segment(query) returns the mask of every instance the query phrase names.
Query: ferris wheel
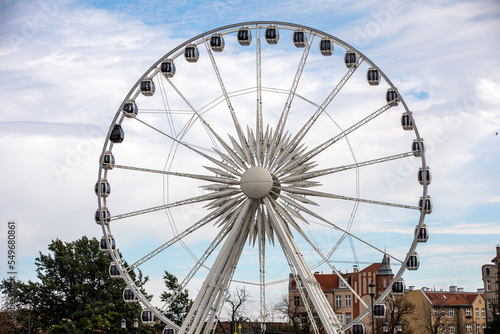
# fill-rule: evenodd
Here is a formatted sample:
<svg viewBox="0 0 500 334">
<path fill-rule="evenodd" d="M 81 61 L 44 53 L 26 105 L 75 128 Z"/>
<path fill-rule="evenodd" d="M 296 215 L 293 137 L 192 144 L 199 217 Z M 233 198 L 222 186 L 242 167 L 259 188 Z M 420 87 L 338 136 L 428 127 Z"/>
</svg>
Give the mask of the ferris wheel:
<svg viewBox="0 0 500 334">
<path fill-rule="evenodd" d="M 432 211 L 432 202 L 428 195 L 431 173 L 426 163 L 424 140 L 420 137 L 413 115 L 395 86 L 377 66 L 357 49 L 330 34 L 303 25 L 269 21 L 233 24 L 208 31 L 186 41 L 166 53 L 139 78 L 122 102 L 112 121 L 103 147 L 95 189 L 98 199 L 95 221 L 102 226 L 101 248 L 111 253 L 110 276 L 125 280 L 124 299 L 129 302 L 140 301 L 144 308 L 142 320 L 148 322 L 158 319 L 165 323 L 167 329 L 190 334 L 210 331 L 219 319 L 226 294 L 234 282 L 255 287 L 261 323 L 265 324 L 267 308 L 276 300 L 273 288 L 293 277 L 309 318 L 317 315 L 327 334 L 341 333 L 350 328 L 353 332 L 363 333 L 362 320 L 373 308 L 355 285 L 346 278 L 344 271 L 387 258 L 395 271 L 393 279 L 380 290 L 374 305 L 382 305 L 387 295 L 404 293 L 403 272 L 418 269 L 417 243 L 427 241 L 428 231 L 423 218 Z M 348 324 L 337 317 L 315 276 L 318 271 L 333 273 L 361 306 L 361 313 Z M 140 292 L 132 272 L 140 270 L 158 284 L 165 269 L 179 277 L 180 287 L 169 300 L 151 301 Z M 164 315 L 177 293 L 188 287 L 194 303 L 180 326 Z M 315 321 L 311 321 L 314 331 L 319 332 Z"/>
</svg>

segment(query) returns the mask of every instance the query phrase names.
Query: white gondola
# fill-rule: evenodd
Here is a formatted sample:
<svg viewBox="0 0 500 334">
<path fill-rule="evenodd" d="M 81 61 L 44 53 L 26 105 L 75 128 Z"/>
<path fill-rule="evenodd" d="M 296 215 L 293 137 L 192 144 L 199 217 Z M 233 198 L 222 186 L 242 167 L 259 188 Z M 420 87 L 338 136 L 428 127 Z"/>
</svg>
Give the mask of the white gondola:
<svg viewBox="0 0 500 334">
<path fill-rule="evenodd" d="M 420 229 L 418 228 L 420 227 L 416 226 L 415 231 L 415 235 L 417 239 L 417 242 L 421 242 L 422 243 L 427 242 L 429 235 L 428 229 L 426 225 L 427 224 L 423 224 Z"/>
<path fill-rule="evenodd" d="M 380 319 L 385 318 L 386 314 L 386 306 L 382 304 L 375 304 L 377 305 L 373 305 L 373 310 L 374 318 Z"/>
<path fill-rule="evenodd" d="M 344 61 L 347 68 L 351 68 L 357 66 L 357 55 L 355 52 L 351 51 L 347 51 L 344 58 Z"/>
<path fill-rule="evenodd" d="M 238 30 L 237 37 L 238 41 L 240 44 L 241 45 L 246 46 L 250 45 L 252 40 L 252 36 L 249 28 L 243 27 Z"/>
<path fill-rule="evenodd" d="M 432 206 L 432 201 L 429 195 L 427 195 L 424 202 L 424 197 L 420 197 L 419 204 L 419 208 L 421 212 L 423 209 L 425 214 L 429 214 L 432 212 L 433 204 Z M 423 203 L 425 202 L 425 204 Z"/>
<path fill-rule="evenodd" d="M 223 51 L 225 44 L 224 38 L 223 38 L 222 34 L 218 33 L 216 33 L 212 35 L 210 39 L 210 45 L 211 49 L 215 52 L 219 52 Z"/>
<path fill-rule="evenodd" d="M 140 87 L 141 93 L 146 96 L 150 96 L 154 95 L 155 91 L 155 85 L 152 79 L 150 78 L 146 78 L 141 82 Z"/>
<path fill-rule="evenodd" d="M 101 197 L 105 197 L 109 196 L 111 190 L 110 185 L 107 181 L 106 179 L 101 179 L 101 181 L 96 182 L 94 189 L 97 196 L 98 195 L 99 197 L 99 188 L 101 192 Z"/>
<path fill-rule="evenodd" d="M 392 287 L 392 291 L 393 295 L 400 296 L 404 295 L 405 291 L 405 285 L 403 280 L 401 279 L 399 279 L 393 283 Z"/>
<path fill-rule="evenodd" d="M 99 212 L 99 209 L 96 210 L 95 215 L 95 219 L 96 223 L 100 225 L 101 223 L 101 219 L 102 217 L 102 222 L 106 223 L 104 224 L 109 224 L 110 220 L 110 214 L 109 210 L 105 207 L 102 207 L 101 212 Z"/>
<path fill-rule="evenodd" d="M 399 97 L 397 92 L 395 89 L 391 88 L 389 88 L 386 93 L 386 102 L 391 106 L 397 106 L 398 104 Z"/>
<path fill-rule="evenodd" d="M 184 53 L 185 58 L 188 62 L 193 63 L 197 62 L 199 58 L 199 51 L 196 45 L 192 44 L 191 44 L 187 46 L 186 47 Z"/>
<path fill-rule="evenodd" d="M 368 69 L 367 76 L 367 80 L 370 85 L 375 86 L 379 85 L 381 80 L 381 76 L 379 71 L 376 68 L 372 67 Z"/>
<path fill-rule="evenodd" d="M 334 46 L 333 40 L 325 37 L 321 39 L 320 44 L 320 52 L 325 56 L 330 56 L 333 54 Z"/>
<path fill-rule="evenodd" d="M 279 31 L 277 27 L 273 25 L 270 25 L 270 26 L 266 28 L 265 34 L 265 38 L 268 44 L 277 44 L 279 40 Z"/>
<path fill-rule="evenodd" d="M 413 116 L 411 112 L 406 112 L 402 114 L 401 119 L 401 124 L 403 129 L 407 131 L 413 130 L 414 126 L 413 125 Z"/>
<path fill-rule="evenodd" d="M 112 262 L 110 265 L 109 270 L 109 274 L 112 279 L 117 279 L 121 278 L 121 276 L 118 268 L 115 263 Z"/>
<path fill-rule="evenodd" d="M 415 251 L 409 258 L 406 265 L 408 270 L 417 270 L 419 267 L 419 258 L 417 253 Z"/>
<path fill-rule="evenodd" d="M 432 179 L 432 174 L 430 168 L 427 166 L 426 165 L 425 172 L 423 171 L 425 170 L 421 167 L 419 168 L 418 175 L 418 180 L 421 185 L 424 185 L 424 183 L 428 185 L 431 183 Z"/>
<path fill-rule="evenodd" d="M 424 139 L 420 137 L 420 141 L 417 139 L 414 140 L 412 144 L 412 151 L 414 156 L 416 157 L 420 157 L 422 153 L 425 153 L 425 148 Z"/>
<path fill-rule="evenodd" d="M 364 334 L 366 333 L 365 326 L 363 323 L 359 323 L 352 326 L 352 334 Z"/>
<path fill-rule="evenodd" d="M 306 38 L 305 33 L 303 30 L 299 29 L 293 32 L 293 42 L 295 46 L 300 48 L 305 47 L 306 43 Z"/>
<path fill-rule="evenodd" d="M 108 242 L 106 242 L 106 238 L 107 237 L 103 236 L 100 241 L 100 250 L 104 252 L 108 252 L 109 251 L 108 244 L 111 245 L 111 249 L 116 249 L 116 243 L 113 237 L 111 236 L 108 237 Z"/>
<path fill-rule="evenodd" d="M 141 313 L 141 320 L 144 324 L 151 325 L 155 323 L 154 318 L 153 312 L 150 310 L 143 310 Z"/>
<path fill-rule="evenodd" d="M 161 63 L 160 68 L 161 72 L 164 76 L 168 78 L 172 78 L 175 74 L 176 70 L 175 64 L 174 64 L 173 60 L 168 59 Z"/>
<path fill-rule="evenodd" d="M 127 303 L 133 303 L 138 301 L 138 299 L 137 295 L 133 290 L 128 287 L 125 287 L 123 291 L 123 298 L 126 304 Z"/>
<path fill-rule="evenodd" d="M 112 170 L 115 164 L 115 159 L 111 152 L 105 152 L 103 158 L 103 168 L 106 170 Z"/>
<path fill-rule="evenodd" d="M 165 327 L 162 332 L 162 334 L 175 334 L 175 332 L 173 328 L 169 328 Z"/>
<path fill-rule="evenodd" d="M 112 130 L 109 138 L 111 142 L 115 143 L 119 143 L 123 142 L 124 138 L 124 132 L 120 124 L 115 124 Z"/>
<path fill-rule="evenodd" d="M 138 107 L 136 103 L 134 101 L 130 100 L 125 103 L 122 110 L 125 116 L 131 118 L 136 117 L 136 116 L 138 113 Z"/>
</svg>

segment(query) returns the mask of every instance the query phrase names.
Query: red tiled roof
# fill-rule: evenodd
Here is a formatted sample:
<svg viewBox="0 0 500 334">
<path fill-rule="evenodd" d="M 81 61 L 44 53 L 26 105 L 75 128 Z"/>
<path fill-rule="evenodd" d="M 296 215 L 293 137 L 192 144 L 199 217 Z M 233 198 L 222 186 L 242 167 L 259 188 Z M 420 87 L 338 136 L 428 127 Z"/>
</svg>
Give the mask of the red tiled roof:
<svg viewBox="0 0 500 334">
<path fill-rule="evenodd" d="M 475 293 L 447 292 L 441 292 L 432 291 L 428 292 L 424 292 L 434 306 L 435 305 L 455 306 L 462 305 L 472 305 L 475 300 L 479 294 Z"/>
<path fill-rule="evenodd" d="M 330 291 L 335 288 L 339 288 L 340 284 L 340 280 L 338 276 L 337 275 L 329 274 L 314 274 L 315 277 L 321 287 L 323 292 L 328 291 Z"/>
<path fill-rule="evenodd" d="M 382 265 L 382 263 L 374 263 L 361 270 L 361 272 L 378 272 L 380 269 Z"/>
</svg>

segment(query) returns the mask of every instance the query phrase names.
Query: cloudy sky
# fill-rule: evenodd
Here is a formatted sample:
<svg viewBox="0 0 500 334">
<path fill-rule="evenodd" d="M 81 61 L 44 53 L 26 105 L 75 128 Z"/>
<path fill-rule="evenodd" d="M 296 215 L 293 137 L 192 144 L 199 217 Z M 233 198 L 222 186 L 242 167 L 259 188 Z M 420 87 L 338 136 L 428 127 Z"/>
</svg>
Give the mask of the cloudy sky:
<svg viewBox="0 0 500 334">
<path fill-rule="evenodd" d="M 0 116 L 1 193 L 0 212 L 2 245 L 7 239 L 7 221 L 17 221 L 18 279 L 35 279 L 34 259 L 54 238 L 71 241 L 86 235 L 100 238 L 101 230 L 93 218 L 97 203 L 93 188 L 99 170 L 98 161 L 106 134 L 116 112 L 129 90 L 151 65 L 176 46 L 205 31 L 233 23 L 264 20 L 290 22 L 315 28 L 335 36 L 353 46 L 369 57 L 398 87 L 418 122 L 419 132 L 428 144 L 427 160 L 433 172 L 433 181 L 429 189 L 435 208 L 426 220 L 431 236 L 427 244 L 417 249 L 422 263 L 418 271 L 405 274 L 406 285 L 446 288 L 453 284 L 472 292 L 482 287 L 481 266 L 490 262 L 500 241 L 500 135 L 500 62 L 497 56 L 500 51 L 500 4 L 495 0 L 467 1 L 440 0 L 431 2 L 389 1 L 244 1 L 197 1 L 183 0 L 138 2 L 49 0 L 26 2 L 0 1 L 0 94 L 2 105 Z M 1 263 L 2 277 L 6 276 L 7 250 L 2 246 L 4 255 Z M 396 228 L 385 227 L 385 233 L 398 232 Z M 149 234 L 159 233 L 155 227 L 147 227 Z M 404 178 L 406 174 L 403 166 L 398 175 Z M 391 187 L 401 187 L 396 181 Z"/>
</svg>

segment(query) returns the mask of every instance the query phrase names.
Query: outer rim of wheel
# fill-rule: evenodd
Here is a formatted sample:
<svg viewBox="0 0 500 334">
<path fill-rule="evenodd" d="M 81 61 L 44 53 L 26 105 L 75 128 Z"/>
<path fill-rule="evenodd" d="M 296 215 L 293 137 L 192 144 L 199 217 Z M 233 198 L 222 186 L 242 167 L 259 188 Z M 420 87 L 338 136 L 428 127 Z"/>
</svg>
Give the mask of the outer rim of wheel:
<svg viewBox="0 0 500 334">
<path fill-rule="evenodd" d="M 108 171 L 103 167 L 104 165 L 102 158 L 106 152 L 112 151 L 113 143 L 110 142 L 110 137 L 114 124 L 121 124 L 124 118 L 122 111 L 124 105 L 130 98 L 134 99 L 141 92 L 138 88 L 143 80 L 148 77 L 152 77 L 158 73 L 158 67 L 164 60 L 177 58 L 182 52 L 184 47 L 190 44 L 202 44 L 204 39 L 215 33 L 219 33 L 223 35 L 235 32 L 241 27 L 247 27 L 252 30 L 259 29 L 270 25 L 274 25 L 279 29 L 303 29 L 315 35 L 330 38 L 338 45 L 348 50 L 352 50 L 361 56 L 366 63 L 378 70 L 382 78 L 386 81 L 390 88 L 397 90 L 389 78 L 380 68 L 361 52 L 356 48 L 328 33 L 307 26 L 291 23 L 276 21 L 251 21 L 247 22 L 237 23 L 216 28 L 200 34 L 178 45 L 163 56 L 150 67 L 139 79 L 133 86 L 120 105 L 112 121 L 105 140 L 101 154 L 98 176 L 98 183 L 105 179 Z M 415 236 L 402 266 L 394 276 L 394 278 L 385 291 L 374 301 L 374 305 L 384 300 L 391 291 L 393 283 L 401 277 L 406 269 L 406 264 L 417 246 L 417 237 Z M 141 303 L 148 309 L 152 311 L 156 317 L 167 325 L 177 329 L 176 325 L 160 313 L 156 311 L 156 309 L 140 292 L 138 296 Z M 129 288 L 135 289 L 135 284 L 127 273 L 122 270 L 120 265 L 122 261 L 117 252 L 110 252 L 113 261 L 117 266 L 123 279 Z M 347 330 L 355 324 L 359 322 L 371 311 L 371 307 L 363 312 L 348 325 L 343 326 L 342 330 Z M 99 186 L 98 195 L 98 207 L 99 213 L 105 206 L 106 200 L 101 195 L 101 190 Z M 102 233 L 107 240 L 111 233 L 109 225 L 101 221 Z M 420 210 L 420 215 L 417 227 L 420 228 L 424 225 L 425 214 L 424 210 Z M 402 95 L 398 94 L 399 96 L 398 102 L 401 103 L 406 112 L 411 113 Z M 424 170 L 427 166 L 425 156 L 425 151 L 420 154 L 421 166 Z M 425 200 L 428 194 L 428 186 L 425 182 L 422 186 L 422 196 Z M 418 141 L 422 140 L 418 131 L 414 118 L 412 117 L 414 128 L 413 130 Z"/>
</svg>

